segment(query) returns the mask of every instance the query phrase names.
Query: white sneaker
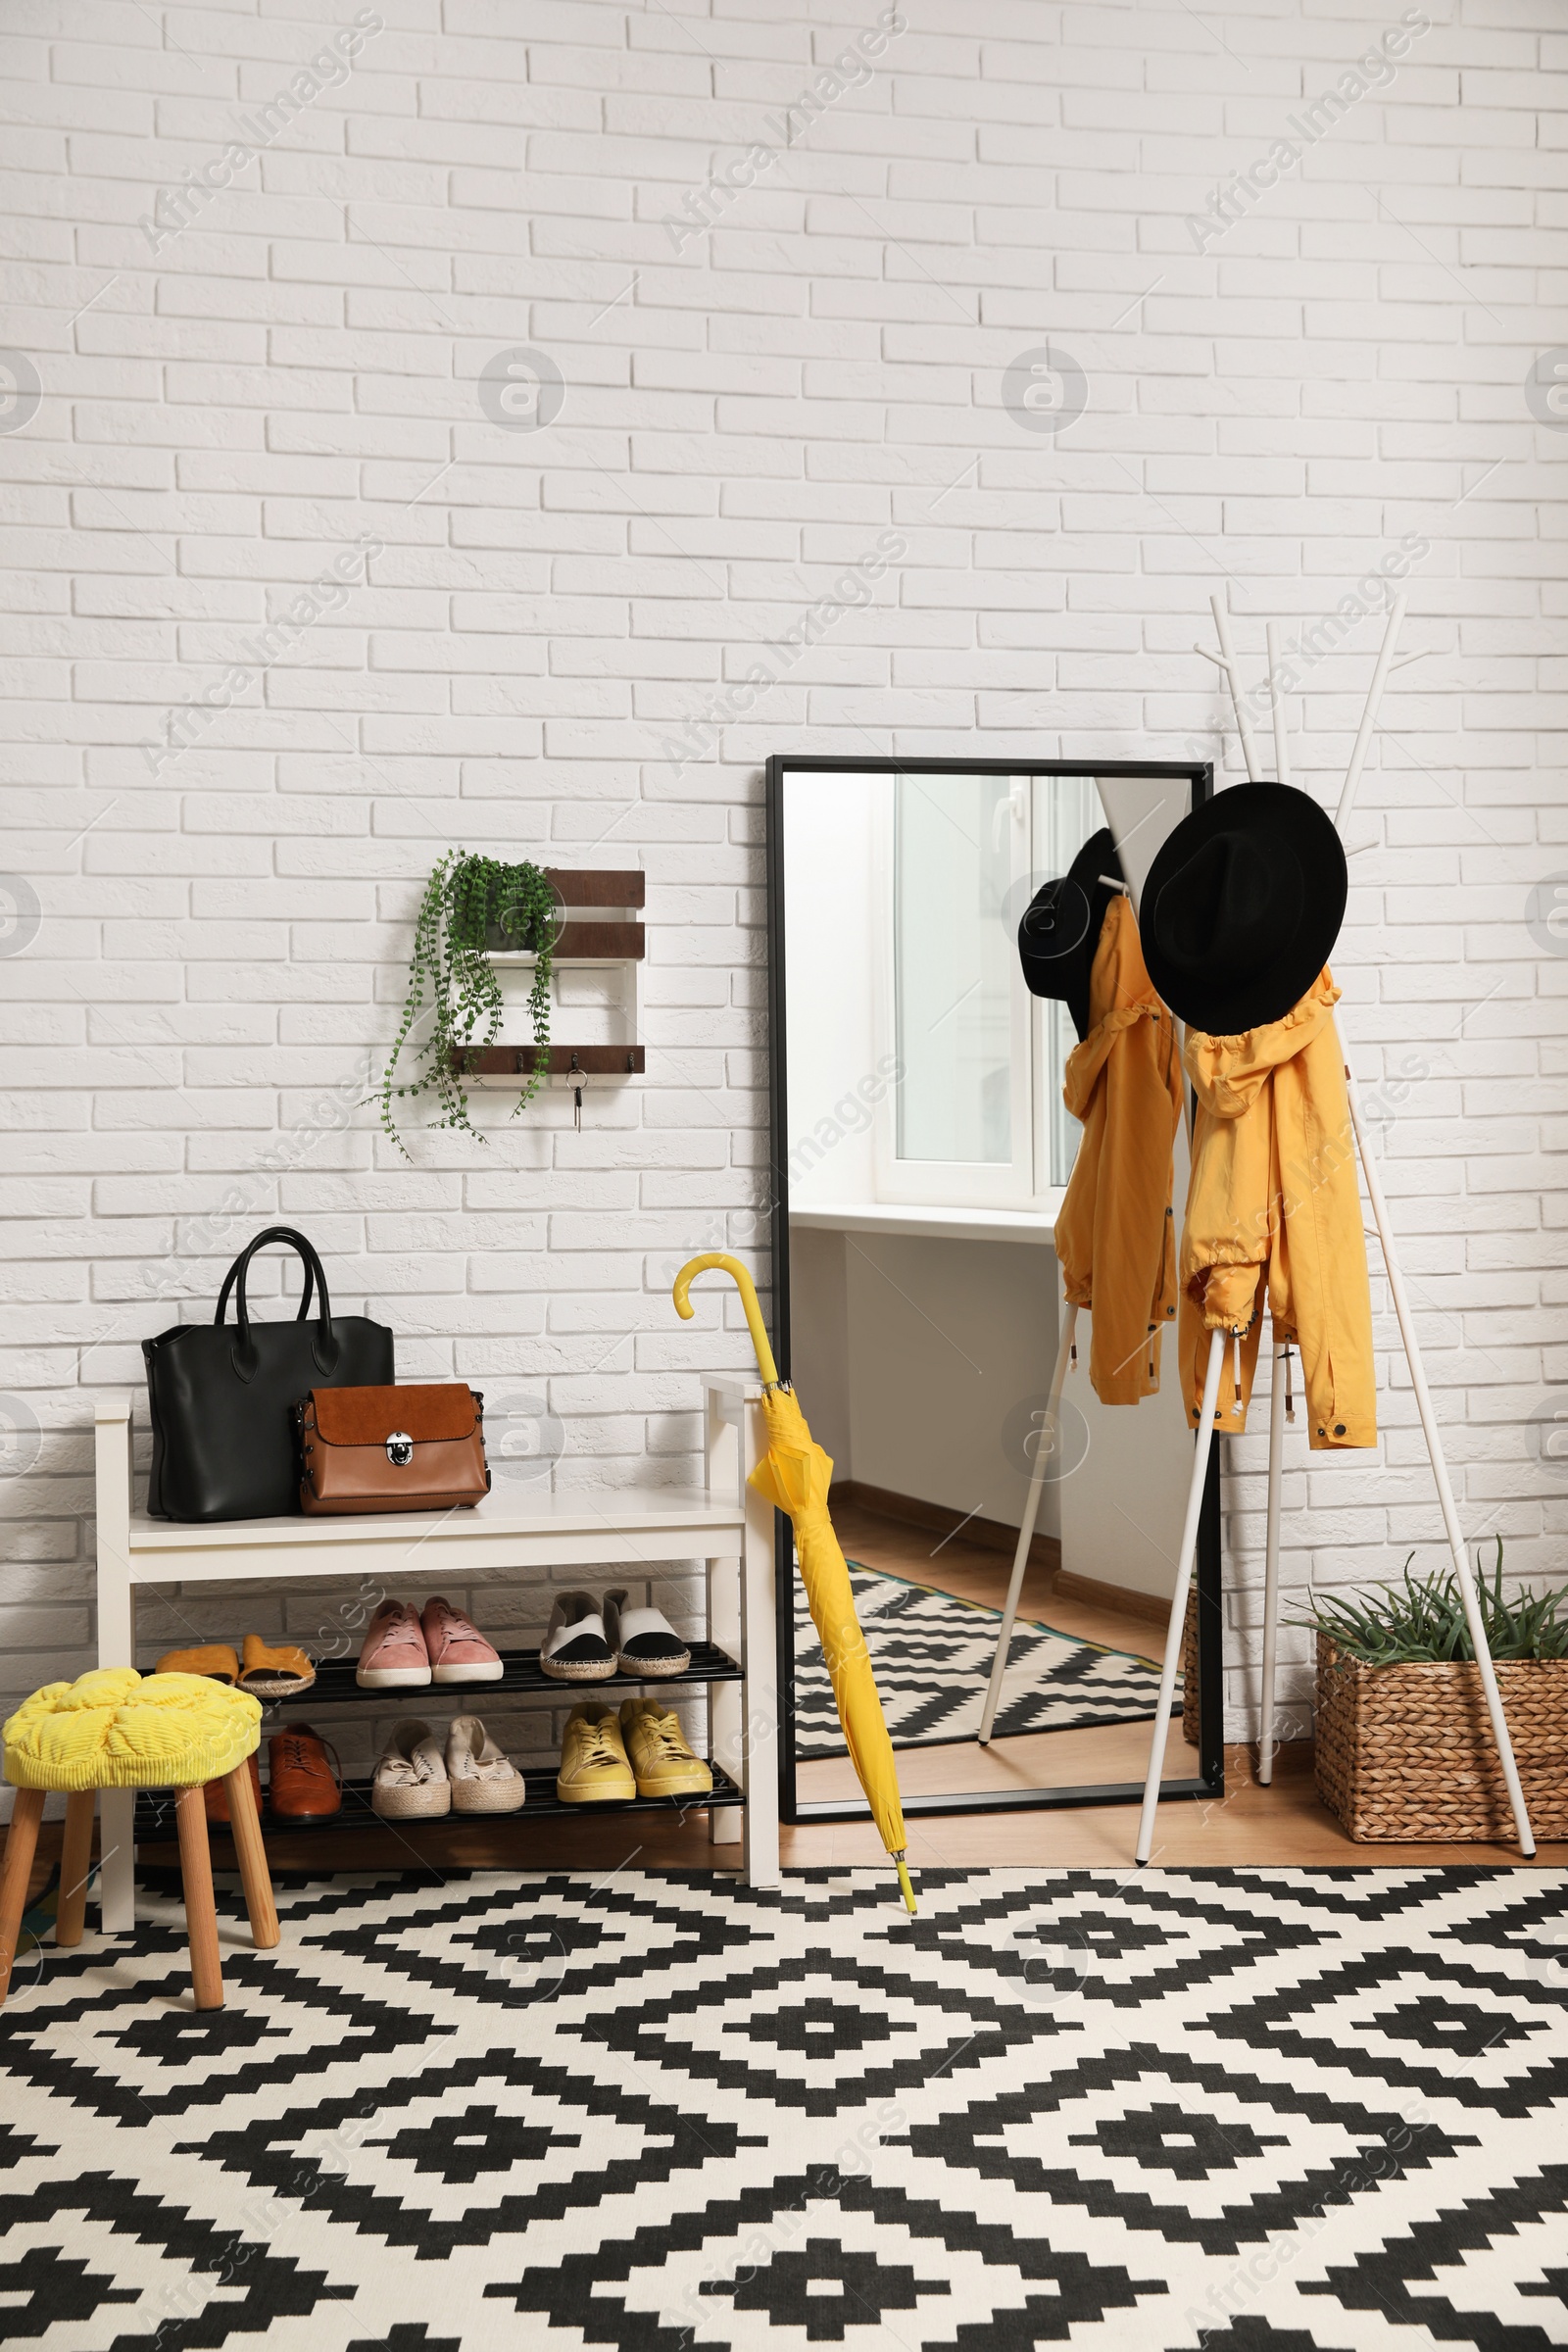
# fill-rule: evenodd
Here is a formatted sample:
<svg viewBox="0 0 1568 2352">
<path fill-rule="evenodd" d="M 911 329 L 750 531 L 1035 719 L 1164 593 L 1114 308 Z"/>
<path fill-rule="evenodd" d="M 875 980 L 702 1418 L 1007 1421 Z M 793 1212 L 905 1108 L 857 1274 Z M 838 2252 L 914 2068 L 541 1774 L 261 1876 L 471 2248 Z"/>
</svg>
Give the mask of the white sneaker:
<svg viewBox="0 0 1568 2352">
<path fill-rule="evenodd" d="M 445 1817 L 452 1808 L 452 1789 L 441 1748 L 429 1724 L 414 1718 L 398 1724 L 372 1777 L 371 1808 L 381 1819 L 412 1820 Z"/>
<path fill-rule="evenodd" d="M 685 1674 L 690 1665 L 690 1654 L 661 1610 L 653 1606 L 627 1606 L 628 1592 L 623 1588 L 605 1593 L 604 1624 L 607 1643 L 615 1656 L 621 1674 L 644 1679 L 662 1679 Z"/>
<path fill-rule="evenodd" d="M 558 1594 L 554 1604 L 547 1633 L 538 1656 L 544 1675 L 561 1682 L 584 1683 L 608 1680 L 616 1672 L 615 1652 L 607 1640 L 604 1621 L 590 1593 L 578 1592 Z"/>
<path fill-rule="evenodd" d="M 527 1793 L 524 1779 L 488 1734 L 477 1716 L 459 1716 L 448 1731 L 445 1766 L 450 1785 L 453 1811 L 464 1814 L 508 1814 L 521 1809 Z"/>
</svg>

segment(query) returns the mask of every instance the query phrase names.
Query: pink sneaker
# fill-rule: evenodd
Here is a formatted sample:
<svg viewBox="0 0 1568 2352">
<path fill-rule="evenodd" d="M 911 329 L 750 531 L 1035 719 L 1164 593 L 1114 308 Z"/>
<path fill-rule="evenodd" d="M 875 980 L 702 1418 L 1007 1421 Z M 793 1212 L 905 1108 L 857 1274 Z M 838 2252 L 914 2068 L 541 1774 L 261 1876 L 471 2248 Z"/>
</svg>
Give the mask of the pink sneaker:
<svg viewBox="0 0 1568 2352">
<path fill-rule="evenodd" d="M 421 1614 L 422 1639 L 435 1684 L 463 1684 L 496 1682 L 502 1679 L 505 1665 L 497 1651 L 477 1631 L 469 1619 L 442 1597 L 431 1597 Z"/>
<path fill-rule="evenodd" d="M 410 1602 L 388 1599 L 379 1606 L 368 1627 L 355 1677 L 361 1688 L 387 1689 L 429 1685 L 431 1678 L 431 1663 L 418 1616 Z"/>
</svg>

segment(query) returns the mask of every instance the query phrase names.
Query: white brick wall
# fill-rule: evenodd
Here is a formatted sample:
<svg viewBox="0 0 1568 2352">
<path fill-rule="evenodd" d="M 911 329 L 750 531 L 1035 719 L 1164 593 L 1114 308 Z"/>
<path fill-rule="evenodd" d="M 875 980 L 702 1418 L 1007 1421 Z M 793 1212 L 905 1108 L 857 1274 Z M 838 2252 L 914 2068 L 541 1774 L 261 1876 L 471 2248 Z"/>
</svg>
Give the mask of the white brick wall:
<svg viewBox="0 0 1568 2352">
<path fill-rule="evenodd" d="M 237 1242 L 279 1213 L 318 1239 L 343 1297 L 397 1323 L 403 1373 L 544 1389 L 569 1431 L 562 1478 L 596 1484 L 687 1475 L 698 1369 L 747 1360 L 737 1316 L 676 1327 L 663 1298 L 671 1267 L 692 1249 L 752 1241 L 765 1145 L 758 765 L 767 751 L 1221 756 L 1238 771 L 1211 670 L 1189 650 L 1223 580 L 1258 673 L 1262 615 L 1316 619 L 1406 533 L 1431 543 L 1412 570 L 1412 647 L 1367 784 L 1339 978 L 1364 1083 L 1421 1057 L 1384 1162 L 1470 1531 L 1504 1531 L 1515 1566 L 1562 1571 L 1560 1478 L 1529 1454 L 1529 1417 L 1563 1374 L 1564 959 L 1537 945 L 1524 920 L 1531 886 L 1568 864 L 1557 476 L 1568 442 L 1526 409 L 1525 370 L 1564 329 L 1564 30 L 1554 0 L 1454 0 L 1277 187 L 1200 252 L 1188 223 L 1398 19 L 1353 9 L 907 0 L 907 28 L 698 235 L 663 228 L 877 18 L 804 5 L 382 0 L 355 61 L 157 250 L 141 227 L 353 19 L 349 7 L 11 0 L 4 17 L 3 335 L 37 370 L 37 412 L 0 437 L 4 491 L 5 865 L 25 887 L 1 969 L 7 1240 L 1 1385 L 15 1421 L 0 1614 L 9 1692 L 88 1662 L 91 1398 L 140 1382 L 139 1338 L 209 1305 Z M 392 1038 L 418 882 L 452 842 L 580 862 L 638 859 L 650 873 L 646 1084 L 591 1099 L 580 1138 L 559 1097 L 476 1147 L 426 1135 L 401 1164 L 365 1108 L 324 1126 L 317 1109 Z M 1407 1389 L 1379 1298 L 1386 1438 L 1378 1462 L 1290 1463 L 1287 1571 L 1337 1581 L 1389 1568 L 1439 1532 Z M 382 547 L 344 601 L 157 773 L 139 750 L 340 552 L 368 535 Z M 677 770 L 669 744 L 889 527 L 908 544 L 875 593 L 720 731 L 715 755 Z M 1367 618 L 1298 696 L 1298 769 L 1326 793 L 1345 759 L 1380 624 Z M 1089 408 L 1059 438 L 1023 430 L 1001 398 L 1004 369 L 1050 337 L 1086 371 Z M 1256 1438 L 1231 1461 L 1233 1726 L 1243 1727 L 1261 1517 Z M 566 386 L 561 415 L 538 434 L 503 430 L 480 406 L 479 370 L 517 345 L 550 354 Z"/>
</svg>

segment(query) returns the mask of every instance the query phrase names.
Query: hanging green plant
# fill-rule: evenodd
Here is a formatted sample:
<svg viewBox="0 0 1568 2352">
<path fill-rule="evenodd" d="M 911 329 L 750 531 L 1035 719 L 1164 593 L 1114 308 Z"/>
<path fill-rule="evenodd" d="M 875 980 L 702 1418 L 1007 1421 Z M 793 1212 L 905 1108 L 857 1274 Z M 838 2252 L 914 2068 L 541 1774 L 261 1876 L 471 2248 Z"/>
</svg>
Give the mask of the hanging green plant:
<svg viewBox="0 0 1568 2352">
<path fill-rule="evenodd" d="M 497 1042 L 505 1006 L 492 951 L 530 951 L 537 956 L 527 1004 L 537 1051 L 534 1068 L 521 1087 L 514 1117 L 533 1099 L 548 1063 L 551 981 L 560 904 L 544 870 L 531 862 L 508 863 L 457 850 L 447 852 L 429 878 L 416 919 L 407 1000 L 379 1092 L 383 1128 L 409 1157 L 396 1124 L 395 1102 L 433 1092 L 437 1112 L 426 1124 L 479 1134 L 470 1123 L 465 1078 L 473 1074 L 473 1054 Z M 412 1053 L 417 1074 L 399 1083 L 399 1064 L 416 1023 L 427 1009 L 432 1018 L 429 1033 Z"/>
</svg>

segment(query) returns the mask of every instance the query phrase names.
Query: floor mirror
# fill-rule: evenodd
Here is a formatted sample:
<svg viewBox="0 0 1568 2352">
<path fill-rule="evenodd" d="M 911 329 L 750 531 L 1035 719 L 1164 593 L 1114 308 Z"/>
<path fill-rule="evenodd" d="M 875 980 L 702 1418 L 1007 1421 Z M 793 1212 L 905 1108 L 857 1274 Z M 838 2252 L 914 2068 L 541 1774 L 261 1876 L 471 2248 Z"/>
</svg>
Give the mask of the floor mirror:
<svg viewBox="0 0 1568 2352">
<path fill-rule="evenodd" d="M 773 1301 L 776 1357 L 835 1467 L 831 1497 L 911 1815 L 1138 1800 L 1141 1795 L 1194 1444 L 1179 1388 L 1174 1329 L 1165 1334 L 1158 1391 L 1133 1405 L 1102 1406 L 1089 1385 L 1087 1317 L 1062 1395 L 990 1742 L 980 1744 L 981 1720 L 1057 1350 L 1062 1289 L 1054 1232 L 1081 1132 L 1062 1104 L 1063 1066 L 1078 1038 L 1066 1004 L 1029 993 L 1017 949 L 1018 922 L 1038 891 L 1108 826 L 1132 903 L 1168 831 L 1211 790 L 1205 765 L 809 759 L 779 755 L 766 767 Z M 779 1523 L 781 1804 L 786 1820 L 851 1820 L 864 1815 L 783 1521 Z M 1218 1471 L 1212 1456 L 1200 1539 L 1189 1668 L 1163 1764 L 1166 1795 L 1223 1793 Z M 1179 1232 L 1186 1192 L 1189 1112 L 1177 1135 L 1172 1212 Z"/>
</svg>

